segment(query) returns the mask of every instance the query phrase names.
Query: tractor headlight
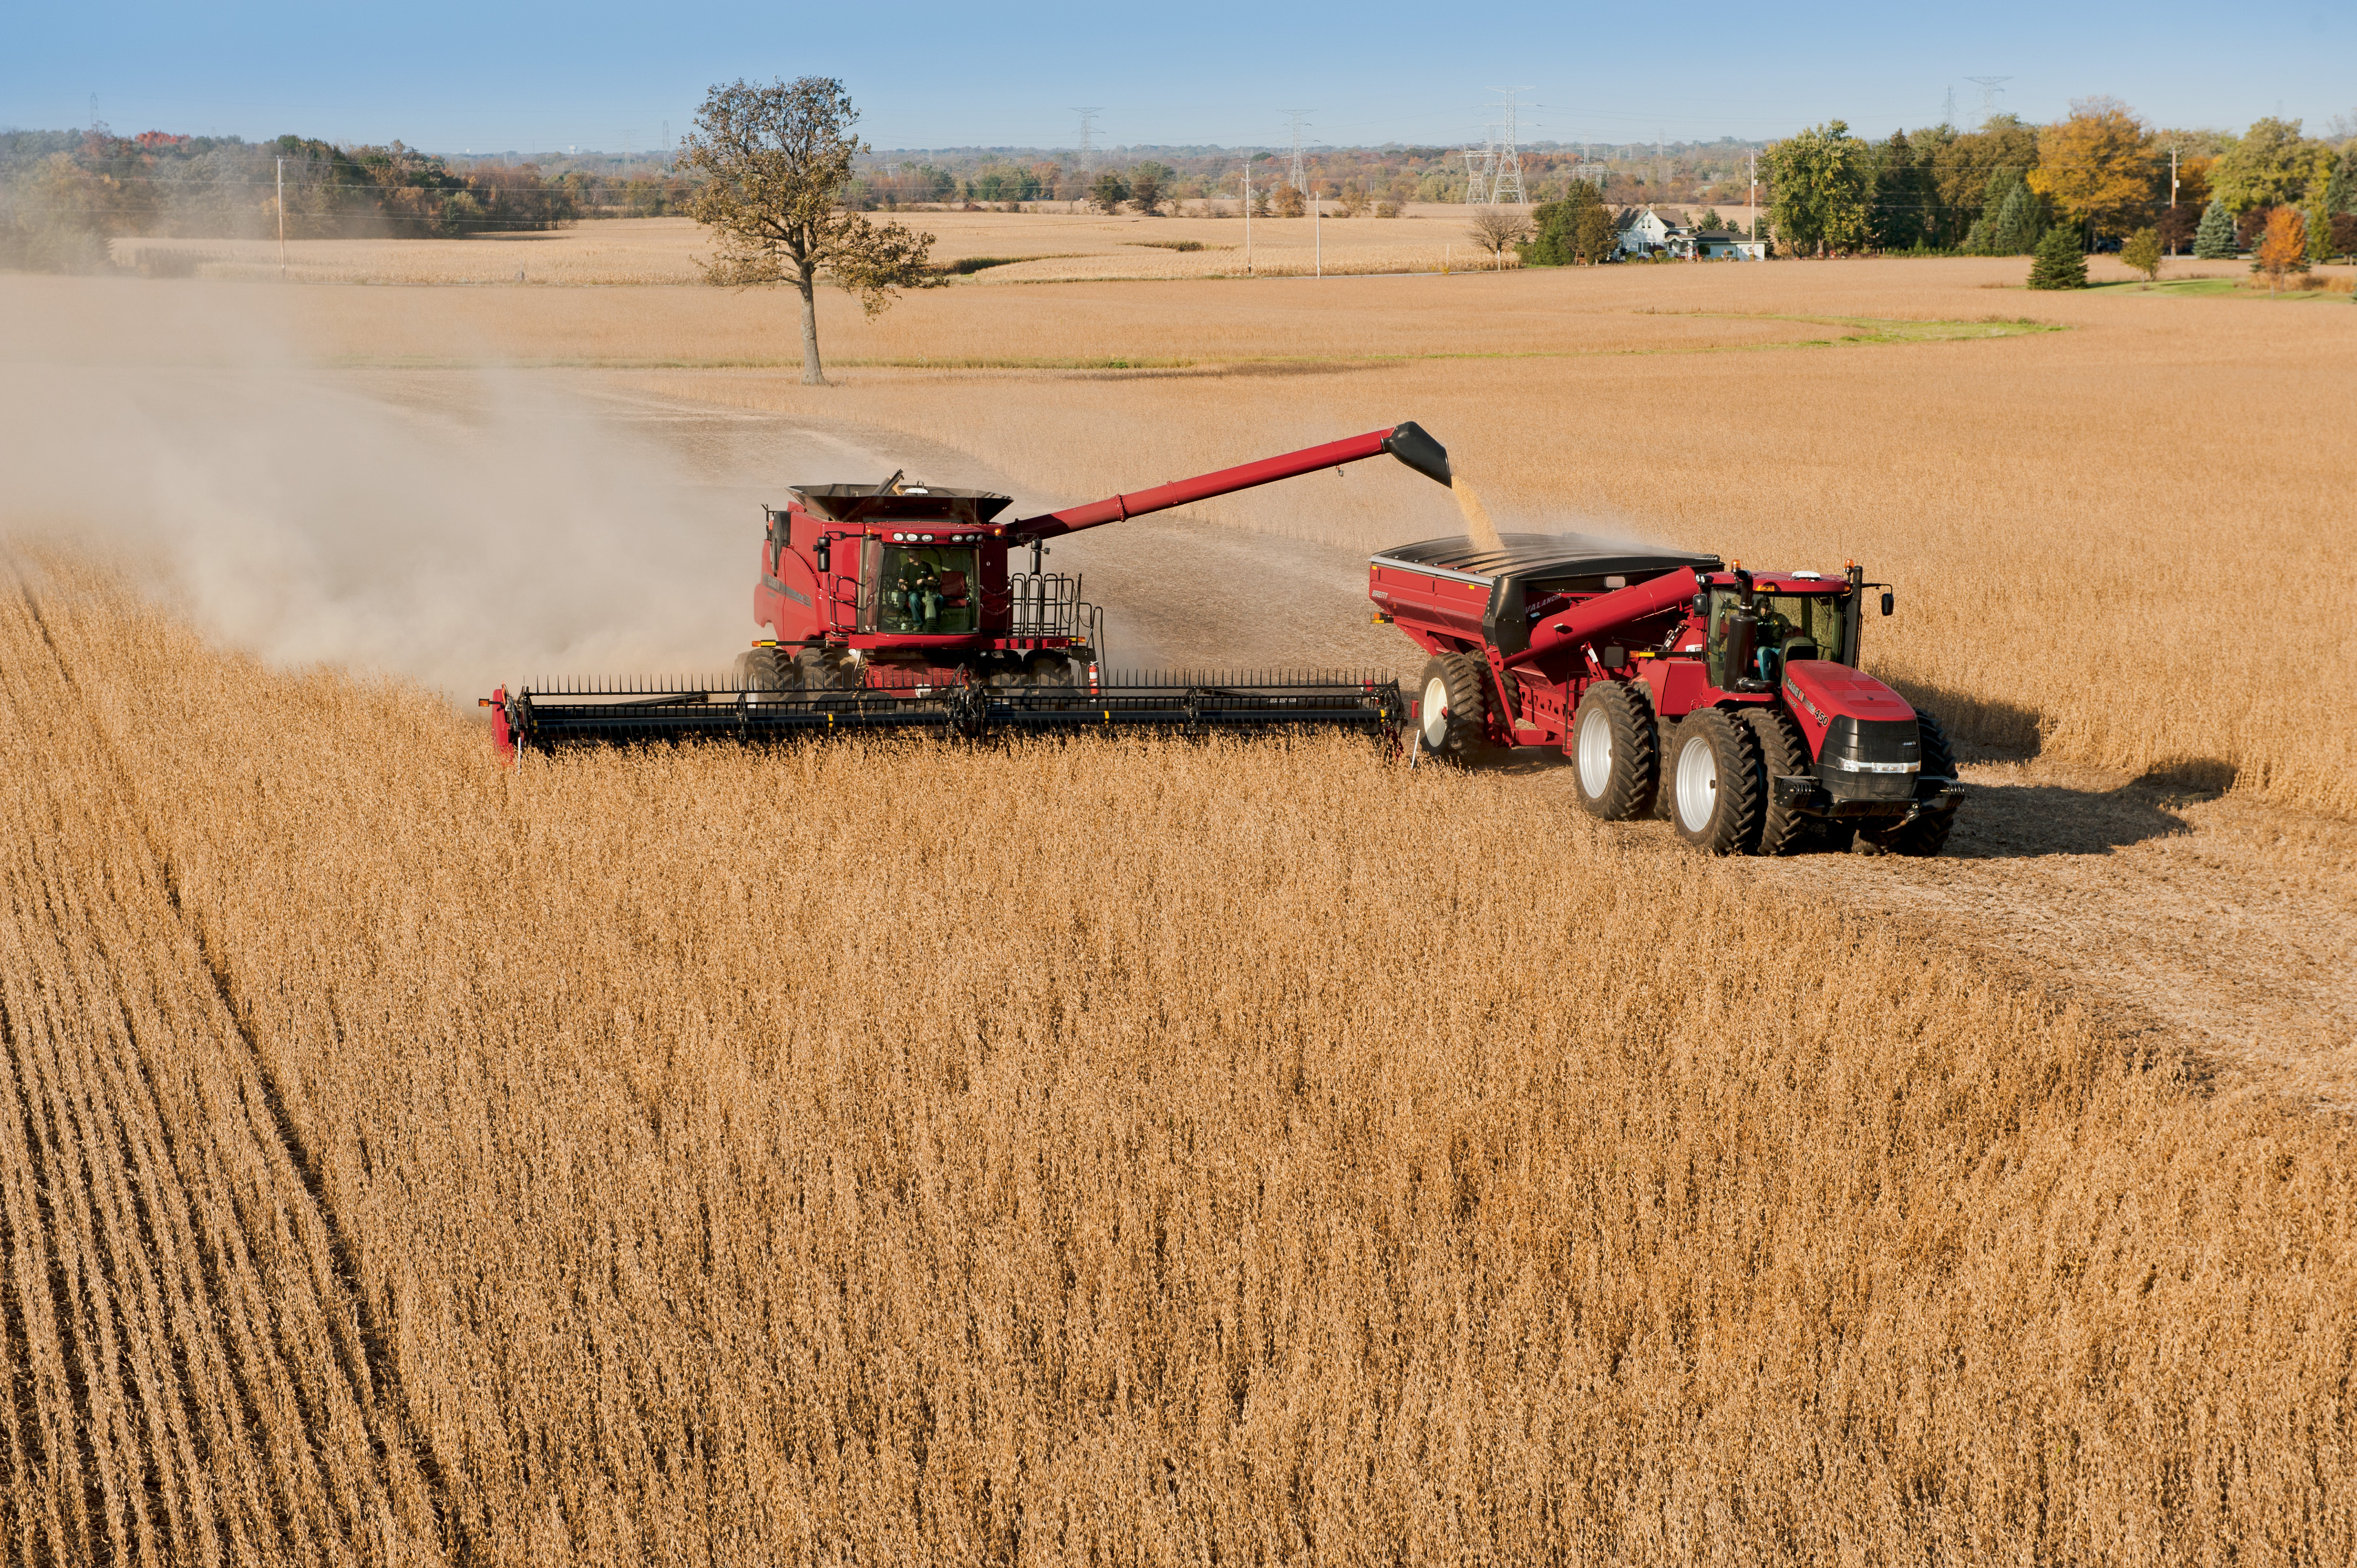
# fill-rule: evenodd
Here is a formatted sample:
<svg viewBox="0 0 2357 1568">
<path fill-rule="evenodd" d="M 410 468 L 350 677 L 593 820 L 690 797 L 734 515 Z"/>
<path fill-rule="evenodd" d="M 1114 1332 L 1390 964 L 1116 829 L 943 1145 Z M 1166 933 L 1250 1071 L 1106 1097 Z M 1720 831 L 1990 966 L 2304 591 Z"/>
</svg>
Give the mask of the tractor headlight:
<svg viewBox="0 0 2357 1568">
<path fill-rule="evenodd" d="M 1920 772 L 1921 762 L 1880 762 L 1862 760 L 1843 757 L 1836 757 L 1831 759 L 1832 766 L 1837 768 L 1853 772 L 1885 774 L 1909 774 Z"/>
</svg>

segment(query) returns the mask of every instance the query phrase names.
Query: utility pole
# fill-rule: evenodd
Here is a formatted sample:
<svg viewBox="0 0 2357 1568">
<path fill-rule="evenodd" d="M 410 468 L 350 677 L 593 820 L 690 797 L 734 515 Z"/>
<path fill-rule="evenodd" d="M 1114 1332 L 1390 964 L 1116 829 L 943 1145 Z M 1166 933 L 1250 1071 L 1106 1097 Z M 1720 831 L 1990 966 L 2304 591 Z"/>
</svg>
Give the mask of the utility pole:
<svg viewBox="0 0 2357 1568">
<path fill-rule="evenodd" d="M 1322 279 L 1322 232 L 1320 225 L 1320 200 L 1314 191 L 1310 194 L 1313 215 L 1313 240 L 1314 278 Z"/>
<path fill-rule="evenodd" d="M 1757 148 L 1749 153 L 1749 200 L 1751 233 L 1747 237 L 1756 241 L 1760 236 L 1760 218 L 1757 198 L 1758 182 L 1757 174 Z"/>
<path fill-rule="evenodd" d="M 285 210 L 284 204 L 284 168 L 285 157 L 276 158 L 276 211 L 278 231 L 280 274 L 281 282 L 285 280 L 286 266 Z"/>
<path fill-rule="evenodd" d="M 1245 261 L 1248 277 L 1254 276 L 1251 237 L 1252 195 L 1250 184 L 1250 159 L 1248 156 L 1243 168 L 1243 177 Z"/>
</svg>

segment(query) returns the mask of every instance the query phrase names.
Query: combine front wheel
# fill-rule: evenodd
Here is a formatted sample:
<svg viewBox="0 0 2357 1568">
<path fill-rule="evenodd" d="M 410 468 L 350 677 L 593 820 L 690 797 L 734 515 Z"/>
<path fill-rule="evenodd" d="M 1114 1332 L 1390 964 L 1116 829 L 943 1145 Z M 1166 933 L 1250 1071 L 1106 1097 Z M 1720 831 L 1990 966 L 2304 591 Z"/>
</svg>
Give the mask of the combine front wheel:
<svg viewBox="0 0 2357 1568">
<path fill-rule="evenodd" d="M 745 692 L 775 692 L 793 689 L 801 683 L 793 662 L 774 647 L 754 648 L 737 656 L 732 668 L 732 678 L 737 690 Z"/>
<path fill-rule="evenodd" d="M 1419 682 L 1420 696 L 1417 719 L 1425 749 L 1435 757 L 1463 765 L 1478 760 L 1490 750 L 1485 725 L 1484 665 L 1470 655 L 1454 653 L 1438 655 L 1428 660 Z"/>
<path fill-rule="evenodd" d="M 1643 816 L 1652 810 L 1659 774 L 1654 717 L 1647 689 L 1635 682 L 1603 681 L 1590 686 L 1574 714 L 1572 748 L 1580 804 L 1588 813 L 1607 822 Z"/>
<path fill-rule="evenodd" d="M 1762 815 L 1761 761 L 1760 745 L 1749 725 L 1718 708 L 1695 712 L 1679 725 L 1668 782 L 1674 795 L 1672 818 L 1679 835 L 1710 854 L 1749 853 L 1759 844 Z"/>
</svg>

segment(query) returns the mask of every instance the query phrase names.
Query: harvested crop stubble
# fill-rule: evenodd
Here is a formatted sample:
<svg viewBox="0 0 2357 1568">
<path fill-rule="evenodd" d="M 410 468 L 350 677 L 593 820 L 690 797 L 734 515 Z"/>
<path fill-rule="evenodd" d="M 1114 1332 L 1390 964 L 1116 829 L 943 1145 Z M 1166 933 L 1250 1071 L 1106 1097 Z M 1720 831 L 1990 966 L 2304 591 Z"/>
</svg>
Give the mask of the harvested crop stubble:
<svg viewBox="0 0 2357 1568">
<path fill-rule="evenodd" d="M 54 563 L 32 592 L 65 675 L 6 691 L 90 739 L 69 761 L 133 820 L 58 830 L 96 874 L 176 890 L 152 922 L 196 931 L 354 1253 L 353 1269 L 443 1485 L 455 1554 L 472 1562 L 1407 1559 L 2345 1561 L 2357 1541 L 2347 1380 L 2357 1347 L 2349 1135 L 2339 1125 L 2204 1103 L 2067 1015 L 1988 990 L 1820 907 L 1760 901 L 1743 868 L 1652 852 L 1575 823 L 1533 865 L 1525 800 L 1499 780 L 1386 767 L 1363 743 L 845 744 L 537 759 L 507 773 L 434 696 L 219 655 L 107 580 Z M 48 1505 L 86 1527 L 146 1505 L 128 1477 Z M 192 1107 L 174 1135 L 268 1142 L 225 1108 Z M 0 628 L 10 667 L 39 671 L 48 644 L 17 615 Z M 19 901 L 17 925 L 66 929 L 78 916 Z M 62 1388 L 39 1385 L 40 1417 L 63 1423 Z M 201 972 L 156 986 L 207 999 Z M 41 1503 L 16 1465 L 12 1508 Z M 356 1525 L 354 1556 L 391 1555 Z"/>
</svg>

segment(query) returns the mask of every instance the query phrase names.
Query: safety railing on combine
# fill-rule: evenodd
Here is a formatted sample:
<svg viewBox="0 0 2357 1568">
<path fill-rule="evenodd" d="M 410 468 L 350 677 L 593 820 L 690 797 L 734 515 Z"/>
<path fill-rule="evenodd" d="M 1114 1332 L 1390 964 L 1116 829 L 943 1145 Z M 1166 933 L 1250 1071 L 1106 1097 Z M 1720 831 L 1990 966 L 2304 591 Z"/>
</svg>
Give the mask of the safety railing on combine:
<svg viewBox="0 0 2357 1568">
<path fill-rule="evenodd" d="M 1082 598 L 1082 575 L 1013 573 L 1009 578 L 1011 610 L 1009 636 L 1017 639 L 1058 638 L 1087 642 L 1101 650 L 1102 610 Z"/>
</svg>

